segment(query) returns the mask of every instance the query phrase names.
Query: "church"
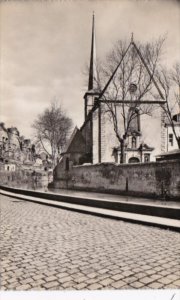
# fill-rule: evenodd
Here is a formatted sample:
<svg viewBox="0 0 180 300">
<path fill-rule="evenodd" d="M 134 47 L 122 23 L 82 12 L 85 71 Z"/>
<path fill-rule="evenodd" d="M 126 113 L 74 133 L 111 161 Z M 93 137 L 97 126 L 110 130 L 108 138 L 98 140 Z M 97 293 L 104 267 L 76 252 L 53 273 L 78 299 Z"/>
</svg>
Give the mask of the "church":
<svg viewBox="0 0 180 300">
<path fill-rule="evenodd" d="M 133 35 L 129 44 L 121 56 L 119 61 L 109 77 L 103 88 L 100 88 L 97 69 L 95 35 L 95 18 L 93 14 L 92 29 L 92 34 L 90 58 L 88 88 L 84 96 L 84 122 L 79 130 L 76 126 L 72 135 L 59 163 L 59 167 L 68 170 L 70 166 L 88 163 L 93 164 L 109 162 L 120 163 L 141 163 L 155 161 L 158 154 L 166 151 L 166 146 L 165 137 L 166 131 L 163 111 L 162 107 L 165 102 L 160 89 L 152 74 L 150 69 L 140 50 L 134 41 Z M 126 74 L 127 70 L 131 72 Z M 143 77 L 139 75 L 143 73 Z"/>
</svg>

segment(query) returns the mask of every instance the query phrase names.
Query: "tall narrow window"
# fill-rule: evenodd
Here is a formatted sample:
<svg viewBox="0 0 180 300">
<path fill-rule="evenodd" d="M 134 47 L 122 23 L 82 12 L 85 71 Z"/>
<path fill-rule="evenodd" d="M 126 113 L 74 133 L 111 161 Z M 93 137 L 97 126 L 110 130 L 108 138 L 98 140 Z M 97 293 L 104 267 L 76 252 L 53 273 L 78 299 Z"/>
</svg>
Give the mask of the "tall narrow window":
<svg viewBox="0 0 180 300">
<path fill-rule="evenodd" d="M 136 148 L 136 137 L 132 137 L 132 148 Z"/>
<path fill-rule="evenodd" d="M 67 156 L 66 160 L 66 164 L 65 169 L 67 171 L 69 171 L 69 158 Z"/>
<path fill-rule="evenodd" d="M 169 142 L 171 145 L 172 147 L 173 145 L 173 134 L 169 134 Z"/>
</svg>

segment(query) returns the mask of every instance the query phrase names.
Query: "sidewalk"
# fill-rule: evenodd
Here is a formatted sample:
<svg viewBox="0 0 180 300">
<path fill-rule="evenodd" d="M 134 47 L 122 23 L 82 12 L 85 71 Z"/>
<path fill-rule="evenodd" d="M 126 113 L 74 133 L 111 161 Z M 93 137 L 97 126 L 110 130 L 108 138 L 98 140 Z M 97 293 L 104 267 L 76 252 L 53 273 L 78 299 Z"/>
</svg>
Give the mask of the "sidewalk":
<svg viewBox="0 0 180 300">
<path fill-rule="evenodd" d="M 94 193 L 62 190 L 61 194 L 53 192 L 49 193 L 29 191 L 29 195 L 23 195 L 23 190 L 17 190 L 15 195 L 12 188 L 12 191 L 8 191 L 0 190 L 0 193 L 9 196 L 32 202 L 74 211 L 109 218 L 118 219 L 134 223 L 138 223 L 153 226 L 157 226 L 162 228 L 180 231 L 180 226 L 179 215 L 180 207 L 179 203 L 173 202 L 168 203 L 164 201 L 155 200 L 113 195 L 102 194 Z"/>
<path fill-rule="evenodd" d="M 84 191 L 68 190 L 63 189 L 55 190 L 51 190 L 50 188 L 49 192 L 55 194 L 66 195 L 64 196 L 70 195 L 68 196 L 82 197 L 83 199 L 87 198 L 89 199 L 90 198 L 95 200 L 114 201 L 122 202 L 127 203 L 141 204 L 151 206 L 158 206 L 175 208 L 180 209 L 180 201 L 175 201 L 167 200 L 161 199 L 163 200 L 156 199 L 144 198 L 131 196 L 102 193 Z"/>
</svg>

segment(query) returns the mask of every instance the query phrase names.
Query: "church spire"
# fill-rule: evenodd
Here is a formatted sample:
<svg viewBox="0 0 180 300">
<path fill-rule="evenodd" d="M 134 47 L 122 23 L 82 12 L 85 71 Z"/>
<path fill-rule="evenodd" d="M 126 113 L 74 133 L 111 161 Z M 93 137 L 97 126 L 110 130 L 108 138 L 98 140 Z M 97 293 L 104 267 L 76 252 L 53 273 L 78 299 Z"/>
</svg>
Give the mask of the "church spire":
<svg viewBox="0 0 180 300">
<path fill-rule="evenodd" d="M 95 18 L 94 13 L 93 11 L 92 26 L 92 32 L 91 49 L 90 60 L 89 73 L 89 77 L 88 90 L 91 90 L 97 87 L 97 76 L 96 55 L 96 51 L 95 34 Z"/>
</svg>

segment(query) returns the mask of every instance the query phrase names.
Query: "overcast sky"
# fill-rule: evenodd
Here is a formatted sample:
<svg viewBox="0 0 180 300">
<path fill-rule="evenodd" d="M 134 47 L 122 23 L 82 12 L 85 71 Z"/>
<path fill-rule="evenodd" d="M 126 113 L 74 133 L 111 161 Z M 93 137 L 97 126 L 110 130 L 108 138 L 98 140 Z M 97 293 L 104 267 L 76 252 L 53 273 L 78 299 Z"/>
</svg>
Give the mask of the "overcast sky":
<svg viewBox="0 0 180 300">
<path fill-rule="evenodd" d="M 180 53 L 180 2 L 171 0 L 154 1 L 142 0 L 109 0 L 83 1 L 73 0 L 25 1 L 13 1 L 1 1 L 0 8 L 0 45 L 1 55 L 0 116 L 1 121 L 5 122 L 7 127 L 16 126 L 25 137 L 32 137 L 31 125 L 34 119 L 55 99 L 61 102 L 68 115 L 73 119 L 74 125 L 81 126 L 84 119 L 83 102 L 83 96 L 87 88 L 83 73 L 85 66 L 89 61 L 90 51 L 92 20 L 92 12 L 95 12 L 97 54 L 98 58 L 103 58 L 117 40 L 125 38 L 130 39 L 132 31 L 136 41 L 149 41 L 167 33 L 167 38 L 164 50 L 164 63 L 169 66 L 179 59 Z"/>
</svg>

